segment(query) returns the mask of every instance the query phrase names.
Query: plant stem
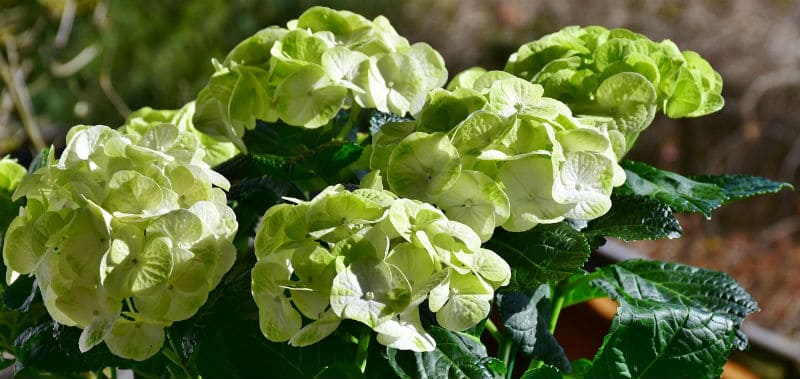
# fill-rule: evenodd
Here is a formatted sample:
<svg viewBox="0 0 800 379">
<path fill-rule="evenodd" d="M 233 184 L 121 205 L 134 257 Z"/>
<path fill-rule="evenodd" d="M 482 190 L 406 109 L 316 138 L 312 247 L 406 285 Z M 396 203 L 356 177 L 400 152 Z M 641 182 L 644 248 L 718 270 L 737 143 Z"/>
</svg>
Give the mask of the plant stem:
<svg viewBox="0 0 800 379">
<path fill-rule="evenodd" d="M 367 328 L 362 328 L 358 341 L 358 348 L 356 356 L 356 362 L 361 372 L 364 373 L 366 368 L 368 354 L 368 350 L 371 337 L 371 330 Z"/>
<path fill-rule="evenodd" d="M 554 333 L 556 326 L 565 298 L 559 294 L 554 300 L 551 315 L 549 330 L 551 334 Z"/>
<path fill-rule="evenodd" d="M 504 337 L 501 344 L 500 349 L 500 355 L 507 369 L 506 377 L 511 379 L 512 375 L 516 356 L 513 342 L 510 338 Z"/>
<path fill-rule="evenodd" d="M 182 361 L 176 352 L 171 348 L 162 348 L 162 354 L 171 362 L 176 366 L 181 369 L 181 370 L 187 379 L 192 377 L 188 370 L 184 365 Z"/>
<path fill-rule="evenodd" d="M 491 319 L 487 319 L 485 323 L 485 329 L 499 345 L 502 341 L 502 337 L 497 327 L 492 321 Z"/>
</svg>

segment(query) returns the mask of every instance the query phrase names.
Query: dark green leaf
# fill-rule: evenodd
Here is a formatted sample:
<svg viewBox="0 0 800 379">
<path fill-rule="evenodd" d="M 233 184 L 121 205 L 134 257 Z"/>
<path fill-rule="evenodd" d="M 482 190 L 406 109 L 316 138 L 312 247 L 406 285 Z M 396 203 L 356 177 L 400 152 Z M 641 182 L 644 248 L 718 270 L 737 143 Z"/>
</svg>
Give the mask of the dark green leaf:
<svg viewBox="0 0 800 379">
<path fill-rule="evenodd" d="M 568 374 L 552 366 L 546 365 L 528 370 L 523 375 L 520 379 L 584 379 L 592 367 L 592 361 L 585 359 L 579 359 L 571 363 L 572 369 Z"/>
<path fill-rule="evenodd" d="M 675 303 L 659 303 L 646 300 L 631 299 L 631 301 L 622 301 L 609 333 L 594 360 L 587 378 L 649 378 L 660 377 L 701 379 L 708 378 L 719 378 L 730 351 L 733 334 L 733 322 L 728 318 L 718 314 L 706 312 L 697 308 Z"/>
<path fill-rule="evenodd" d="M 502 362 L 488 356 L 485 348 L 477 338 L 463 333 L 449 331 L 440 327 L 433 326 L 428 331 L 436 341 L 436 350 L 429 352 L 417 352 L 397 350 L 391 348 L 387 349 L 389 361 L 396 374 L 402 378 L 440 378 L 444 379 L 455 378 L 501 378 L 505 373 L 505 367 Z"/>
<path fill-rule="evenodd" d="M 497 295 L 497 302 L 503 324 L 514 342 L 523 353 L 545 363 L 556 367 L 564 371 L 570 371 L 569 361 L 563 349 L 549 331 L 551 315 L 550 288 L 548 284 L 543 284 L 534 291 L 503 293 Z"/>
<path fill-rule="evenodd" d="M 683 305 L 702 312 L 714 314 L 731 320 L 733 329 L 737 330 L 746 316 L 758 310 L 758 305 L 750 295 L 726 273 L 693 267 L 676 263 L 639 260 L 631 260 L 605 267 L 600 270 L 602 277 L 593 282 L 613 298 L 618 300 L 633 299 L 641 299 L 661 304 Z M 741 349 L 747 346 L 745 335 L 737 332 L 736 346 Z"/>
<path fill-rule="evenodd" d="M 244 320 L 229 316 L 226 322 L 218 322 L 204 330 L 199 338 L 192 355 L 193 363 L 203 378 L 224 378 L 228 379 L 261 377 L 278 378 L 309 378 L 316 377 L 337 378 L 360 377 L 360 373 L 355 365 L 355 355 L 356 345 L 346 343 L 334 335 L 308 347 L 299 348 L 293 347 L 284 342 L 279 343 L 268 341 L 259 330 L 257 320 Z"/>
<path fill-rule="evenodd" d="M 613 206 L 609 212 L 597 219 L 590 221 L 583 231 L 590 239 L 598 237 L 616 237 L 625 241 L 658 239 L 663 238 L 680 238 L 682 231 L 680 225 L 668 206 L 661 202 L 644 196 L 616 195 L 611 198 Z"/>
<path fill-rule="evenodd" d="M 239 227 L 234 242 L 240 252 L 250 253 L 249 238 L 254 237 L 257 224 L 267 209 L 281 201 L 281 197 L 287 195 L 297 196 L 296 190 L 292 192 L 293 184 L 275 177 L 263 176 L 262 177 L 245 179 L 233 184 L 228 194 L 228 202 L 235 213 Z"/>
<path fill-rule="evenodd" d="M 500 290 L 511 292 L 534 288 L 544 283 L 555 282 L 566 278 L 579 271 L 588 258 L 590 251 L 588 243 L 583 234 L 564 223 L 550 225 L 541 225 L 528 231 L 518 233 L 497 229 L 491 240 L 487 242 L 487 247 L 493 250 L 503 257 L 512 268 L 512 274 L 511 283 Z"/>
<path fill-rule="evenodd" d="M 705 175 L 701 176 L 694 176 L 690 178 L 700 182 L 717 185 L 723 190 L 727 197 L 726 203 L 732 202 L 742 199 L 765 194 L 776 193 L 786 188 L 787 189 L 793 190 L 794 186 L 788 183 L 776 182 L 763 177 L 743 175 Z"/>
<path fill-rule="evenodd" d="M 536 368 L 526 371 L 521 377 L 521 379 L 560 379 L 564 378 L 561 372 L 557 369 L 551 366 L 544 366 Z"/>
<path fill-rule="evenodd" d="M 386 123 L 393 122 L 403 122 L 412 120 L 411 118 L 399 116 L 389 113 L 382 112 L 374 109 L 365 109 L 367 110 L 362 110 L 359 116 L 359 123 L 367 125 L 370 133 L 373 134 L 377 133 Z"/>
<path fill-rule="evenodd" d="M 566 307 L 591 300 L 596 298 L 609 297 L 601 289 L 594 285 L 592 285 L 592 281 L 603 275 L 598 270 L 590 274 L 585 272 L 576 274 L 563 281 L 559 282 L 556 288 L 556 293 L 561 295 L 564 300 L 562 307 Z"/>
<path fill-rule="evenodd" d="M 113 367 L 130 368 L 136 366 L 147 367 L 162 358 L 158 355 L 142 363 L 138 363 L 120 358 L 112 354 L 104 344 L 97 345 L 86 353 L 81 353 L 78 348 L 78 340 L 81 332 L 79 328 L 62 326 L 51 320 L 47 320 L 22 332 L 15 342 L 17 357 L 22 365 L 40 370 L 58 373 L 73 373 L 97 370 L 106 367 Z"/>
<path fill-rule="evenodd" d="M 311 163 L 316 173 L 330 184 L 340 183 L 343 179 L 339 173 L 349 165 L 357 161 L 361 155 L 363 147 L 353 143 L 345 142 L 340 144 L 329 144 L 318 151 L 314 156 Z"/>
<path fill-rule="evenodd" d="M 650 197 L 662 202 L 675 211 L 682 212 L 698 212 L 710 219 L 711 211 L 719 207 L 728 199 L 724 190 L 715 184 L 699 182 L 671 172 L 660 170 L 646 164 L 627 160 L 619 162 L 626 171 L 627 179 L 624 185 L 614 191 L 620 195 L 637 195 Z"/>
<path fill-rule="evenodd" d="M 39 298 L 37 298 L 38 293 L 37 280 L 32 276 L 22 276 L 10 285 L 2 284 L 3 289 L 2 293 L 3 299 L 3 307 L 12 310 L 27 311 L 32 303 Z M 2 273 L 5 277 L 6 268 L 3 264 L 2 267 Z"/>
</svg>

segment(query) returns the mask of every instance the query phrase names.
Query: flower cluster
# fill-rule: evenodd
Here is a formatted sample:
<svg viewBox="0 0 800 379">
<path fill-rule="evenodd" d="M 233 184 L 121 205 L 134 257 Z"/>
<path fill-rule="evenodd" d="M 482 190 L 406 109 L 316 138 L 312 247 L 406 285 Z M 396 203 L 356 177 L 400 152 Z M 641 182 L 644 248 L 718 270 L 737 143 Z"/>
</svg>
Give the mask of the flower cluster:
<svg viewBox="0 0 800 379">
<path fill-rule="evenodd" d="M 125 134 L 134 134 L 141 137 L 156 125 L 163 123 L 168 123 L 177 126 L 180 131 L 187 131 L 196 135 L 205 154 L 203 160 L 213 167 L 228 160 L 238 153 L 238 149 L 230 142 L 221 142 L 197 130 L 191 122 L 195 112 L 195 102 L 193 101 L 176 110 L 158 110 L 147 107 L 142 108 L 131 113 L 127 118 L 125 124 L 118 130 Z"/>
<path fill-rule="evenodd" d="M 219 139 L 234 142 L 240 150 L 247 151 L 241 140 L 245 130 L 254 128 L 256 119 L 273 122 L 279 119 L 289 125 L 316 128 L 326 124 L 342 108 L 354 104 L 400 115 L 418 112 L 428 91 L 443 85 L 448 77 L 443 58 L 426 43 L 411 44 L 396 32 L 385 17 L 380 16 L 371 21 L 355 13 L 314 6 L 285 27 L 269 27 L 244 40 L 231 51 L 222 63 L 214 62 L 215 73 L 197 97 L 197 112 L 194 117 L 195 126 L 200 130 Z"/>
<path fill-rule="evenodd" d="M 213 171 L 203 160 L 204 155 L 197 137 L 170 124 L 157 124 L 142 134 L 124 134 L 104 126 L 76 126 L 67 135 L 67 146 L 57 161 L 52 151 L 42 167 L 22 180 L 14 195 L 27 198 L 26 205 L 8 228 L 3 251 L 4 262 L 8 268 L 7 282 L 12 282 L 21 274 L 35 274 L 48 313 L 59 323 L 83 328 L 78 347 L 84 352 L 103 341 L 115 355 L 142 361 L 159 351 L 164 341 L 164 328 L 195 313 L 235 260 L 235 249 L 231 241 L 237 229 L 237 222 L 221 188 L 228 188 L 227 180 Z"/>
<path fill-rule="evenodd" d="M 492 251 L 482 248 L 479 237 L 466 225 L 450 220 L 438 209 L 422 202 L 396 197 L 392 192 L 382 189 L 380 178 L 374 172 L 365 178 L 361 188 L 349 192 L 340 185 L 329 187 L 310 201 L 276 205 L 267 211 L 257 232 L 255 246 L 258 261 L 252 272 L 252 292 L 259 310 L 261 331 L 271 341 L 287 341 L 296 347 L 315 343 L 333 332 L 343 319 L 357 320 L 378 332 L 377 340 L 384 345 L 403 350 L 428 351 L 435 349 L 435 342 L 420 323 L 419 305 L 426 300 L 431 311 L 435 312 L 438 323 L 449 330 L 464 330 L 476 324 L 488 315 L 495 289 L 510 282 L 510 268 L 504 260 Z M 314 321 L 303 326 L 303 317 Z"/>
<path fill-rule="evenodd" d="M 623 132 L 630 148 L 640 132 L 652 122 L 655 112 L 660 109 L 671 118 L 702 116 L 720 110 L 723 105 L 721 76 L 701 57 L 693 51 L 682 51 L 670 40 L 655 42 L 640 34 L 624 29 L 607 29 L 599 26 L 583 27 L 572 26 L 521 46 L 517 52 L 511 55 L 504 70 L 542 85 L 546 95 L 564 101 L 577 114 L 593 116 L 598 122 Z"/>
<path fill-rule="evenodd" d="M 478 72 L 472 70 L 456 77 L 447 90 L 439 89 L 431 92 L 417 119 L 413 121 L 387 124 L 374 137 L 370 162 L 371 169 L 383 171 L 389 189 L 402 196 L 430 202 L 443 210 L 450 219 L 469 225 L 485 241 L 490 238 L 497 225 L 511 231 L 524 231 L 542 223 L 555 223 L 564 219 L 589 220 L 600 216 L 610 209 L 612 188 L 625 182 L 625 174 L 617 162 L 626 147 L 624 137 L 619 133 L 597 125 L 587 125 L 574 118 L 569 108 L 558 100 L 542 96 L 542 87 L 502 71 Z"/>
</svg>

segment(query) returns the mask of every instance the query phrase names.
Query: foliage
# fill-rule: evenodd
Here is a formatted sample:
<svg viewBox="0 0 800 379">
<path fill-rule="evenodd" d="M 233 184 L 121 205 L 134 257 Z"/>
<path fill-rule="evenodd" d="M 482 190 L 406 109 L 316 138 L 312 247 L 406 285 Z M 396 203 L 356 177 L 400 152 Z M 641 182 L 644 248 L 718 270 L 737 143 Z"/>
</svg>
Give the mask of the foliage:
<svg viewBox="0 0 800 379">
<path fill-rule="evenodd" d="M 739 328 L 744 318 L 759 307 L 727 274 L 667 262 L 625 261 L 588 272 L 582 270 L 592 251 L 609 237 L 630 240 L 679 237 L 682 230 L 673 212 L 710 213 L 725 203 L 792 187 L 763 178 L 738 175 L 686 177 L 622 158 L 659 110 L 671 117 L 695 117 L 721 108 L 721 78 L 697 53 L 680 51 L 670 41 L 655 42 L 629 31 L 571 27 L 519 48 L 502 72 L 473 68 L 455 76 L 444 90 L 446 71 L 440 55 L 425 43 L 410 44 L 381 16 L 371 20 L 350 12 L 314 7 L 283 27 L 268 27 L 241 42 L 220 62 L 195 101 L 177 110 L 139 109 L 118 131 L 104 126 L 74 126 L 60 157 L 46 149 L 29 171 L 7 159 L 0 161 L 0 196 L 4 233 L 5 304 L 0 317 L 2 348 L 15 355 L 19 375 L 66 375 L 109 367 L 129 368 L 142 377 L 429 377 L 498 378 L 524 371 L 523 378 L 625 378 L 658 376 L 717 377 L 731 350 L 748 345 Z M 621 303 L 605 341 L 594 359 L 570 362 L 553 333 L 561 308 L 605 295 Z M 513 369 L 518 353 L 532 360 L 526 371 Z M 491 337 L 500 346 L 496 351 L 483 344 Z M 386 349 L 369 348 L 373 337 Z"/>
</svg>

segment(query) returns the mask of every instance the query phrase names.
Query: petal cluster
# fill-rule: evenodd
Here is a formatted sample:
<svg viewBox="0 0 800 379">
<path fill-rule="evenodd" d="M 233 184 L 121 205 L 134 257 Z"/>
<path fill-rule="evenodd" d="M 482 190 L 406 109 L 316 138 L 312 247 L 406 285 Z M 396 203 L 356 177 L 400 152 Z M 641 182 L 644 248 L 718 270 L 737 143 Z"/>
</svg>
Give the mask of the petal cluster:
<svg viewBox="0 0 800 379">
<path fill-rule="evenodd" d="M 355 13 L 313 6 L 285 28 L 273 26 L 262 30 L 237 45 L 221 63 L 215 62 L 215 73 L 198 96 L 194 124 L 200 130 L 221 140 L 234 142 L 240 150 L 247 151 L 241 139 L 245 130 L 254 128 L 256 119 L 271 122 L 282 120 L 285 124 L 316 129 L 331 120 L 341 108 L 354 104 L 400 115 L 418 112 L 428 91 L 443 85 L 448 77 L 443 58 L 426 43 L 411 44 L 397 33 L 385 17 L 379 16 L 371 21 Z"/>
<path fill-rule="evenodd" d="M 611 207 L 610 197 L 613 187 L 621 185 L 625 179 L 624 172 L 617 162 L 625 147 L 625 137 L 620 133 L 599 125 L 587 125 L 578 120 L 563 102 L 543 96 L 543 87 L 501 71 L 486 71 L 470 70 L 456 77 L 447 89 L 436 89 L 429 94 L 417 119 L 413 121 L 386 124 L 374 137 L 370 159 L 371 169 L 383 172 L 389 189 L 401 196 L 427 201 L 442 209 L 448 218 L 467 225 L 477 232 L 483 242 L 488 240 L 497 226 L 513 231 L 524 231 L 543 223 L 556 223 L 564 219 L 589 220 L 604 215 Z"/>
<path fill-rule="evenodd" d="M 435 348 L 435 340 L 422 328 L 418 306 L 427 300 L 440 325 L 451 330 L 463 330 L 476 324 L 488 315 L 495 289 L 509 282 L 510 266 L 493 251 L 481 248 L 480 238 L 466 225 L 450 220 L 439 209 L 422 202 L 398 197 L 381 187 L 381 180 L 373 173 L 366 177 L 361 188 L 350 191 L 340 185 L 329 187 L 309 201 L 277 205 L 267 211 L 257 232 L 255 247 L 258 262 L 252 272 L 252 291 L 259 309 L 260 326 L 264 336 L 273 341 L 286 341 L 295 346 L 311 345 L 332 333 L 343 319 L 356 320 L 376 330 L 378 342 L 393 348 L 418 351 L 429 351 Z"/>
<path fill-rule="evenodd" d="M 596 122 L 624 133 L 629 149 L 639 133 L 651 123 L 656 111 L 662 111 L 671 118 L 696 117 L 712 113 L 722 108 L 724 101 L 721 95 L 722 78 L 708 63 L 694 51 L 682 51 L 670 40 L 655 42 L 640 34 L 624 29 L 608 29 L 597 26 L 583 27 L 571 26 L 524 45 L 507 60 L 505 71 L 542 85 L 546 95 L 564 101 L 578 114 L 590 116 Z"/>
<path fill-rule="evenodd" d="M 198 139 L 205 155 L 202 159 L 211 166 L 214 167 L 226 161 L 236 155 L 240 151 L 230 142 L 221 142 L 201 132 L 195 128 L 192 121 L 195 111 L 195 102 L 193 101 L 176 110 L 159 110 L 148 107 L 142 108 L 131 113 L 127 118 L 124 125 L 120 128 L 120 132 L 127 134 L 135 134 L 140 138 L 149 130 L 158 124 L 167 123 L 177 126 L 180 131 L 187 131 L 193 133 Z"/>
<path fill-rule="evenodd" d="M 141 133 L 124 134 L 104 126 L 76 126 L 67 135 L 67 146 L 58 160 L 51 151 L 43 167 L 22 180 L 13 196 L 26 198 L 26 205 L 11 223 L 5 238 L 3 258 L 8 270 L 7 282 L 12 282 L 20 275 L 35 275 L 47 310 L 58 323 L 83 329 L 79 344 L 83 352 L 104 341 L 115 355 L 142 361 L 158 352 L 164 341 L 164 327 L 195 314 L 236 258 L 232 240 L 237 228 L 234 212 L 226 204 L 227 180 L 213 171 L 203 160 L 204 154 L 197 136 L 162 122 Z"/>
</svg>

